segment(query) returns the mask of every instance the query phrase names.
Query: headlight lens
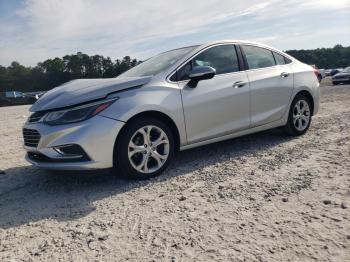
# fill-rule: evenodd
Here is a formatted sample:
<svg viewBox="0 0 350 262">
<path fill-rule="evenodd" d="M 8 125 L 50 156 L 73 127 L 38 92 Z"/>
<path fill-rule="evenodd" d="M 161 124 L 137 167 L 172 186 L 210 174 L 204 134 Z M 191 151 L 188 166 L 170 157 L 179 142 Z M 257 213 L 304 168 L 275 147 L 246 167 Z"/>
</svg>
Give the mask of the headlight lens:
<svg viewBox="0 0 350 262">
<path fill-rule="evenodd" d="M 88 119 L 96 115 L 104 110 L 114 103 L 118 98 L 113 99 L 100 101 L 80 106 L 64 110 L 56 111 L 47 113 L 43 120 L 44 123 L 51 125 L 59 125 L 73 123 L 83 121 Z"/>
</svg>

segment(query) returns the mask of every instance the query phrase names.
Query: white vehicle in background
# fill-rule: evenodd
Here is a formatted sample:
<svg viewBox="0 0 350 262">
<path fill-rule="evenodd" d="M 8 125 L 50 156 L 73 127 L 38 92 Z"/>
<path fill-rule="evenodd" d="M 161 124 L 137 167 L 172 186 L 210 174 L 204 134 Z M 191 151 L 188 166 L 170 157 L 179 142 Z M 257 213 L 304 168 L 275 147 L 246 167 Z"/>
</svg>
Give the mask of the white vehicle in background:
<svg viewBox="0 0 350 262">
<path fill-rule="evenodd" d="M 320 74 L 321 74 L 322 79 L 326 77 L 325 69 L 318 69 Z"/>
</svg>

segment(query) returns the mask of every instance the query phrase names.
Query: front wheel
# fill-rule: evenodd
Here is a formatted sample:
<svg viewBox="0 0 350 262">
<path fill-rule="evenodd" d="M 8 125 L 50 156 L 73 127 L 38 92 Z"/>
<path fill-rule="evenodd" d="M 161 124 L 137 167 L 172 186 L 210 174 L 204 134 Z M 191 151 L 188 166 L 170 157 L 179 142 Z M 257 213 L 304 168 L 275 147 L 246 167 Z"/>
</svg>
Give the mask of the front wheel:
<svg viewBox="0 0 350 262">
<path fill-rule="evenodd" d="M 290 135 L 295 136 L 299 136 L 305 134 L 309 128 L 312 119 L 311 104 L 309 100 L 306 96 L 300 94 L 296 96 L 291 105 L 290 111 L 289 112 L 288 121 L 285 127 L 284 128 L 287 134 Z"/>
<path fill-rule="evenodd" d="M 151 118 L 137 118 L 126 124 L 126 126 L 118 138 L 115 148 L 115 159 L 114 164 L 116 171 L 121 173 L 124 177 L 134 179 L 147 179 L 161 174 L 171 161 L 174 154 L 174 139 L 170 128 L 165 124 L 157 119 Z"/>
</svg>

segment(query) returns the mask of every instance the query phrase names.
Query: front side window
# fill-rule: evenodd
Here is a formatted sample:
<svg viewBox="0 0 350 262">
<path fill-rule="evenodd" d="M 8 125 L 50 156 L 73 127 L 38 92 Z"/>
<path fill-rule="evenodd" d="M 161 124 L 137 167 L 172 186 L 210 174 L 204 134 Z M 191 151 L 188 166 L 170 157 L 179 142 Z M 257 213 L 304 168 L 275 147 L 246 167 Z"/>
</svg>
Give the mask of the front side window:
<svg viewBox="0 0 350 262">
<path fill-rule="evenodd" d="M 190 61 L 184 65 L 181 69 L 178 70 L 177 75 L 177 79 L 180 81 L 189 79 L 188 77 L 189 73 L 193 68 L 201 66 L 209 66 L 216 69 L 216 75 L 230 73 L 239 71 L 239 64 L 237 55 L 236 50 L 234 45 L 218 45 L 220 46 L 215 46 L 208 49 L 199 54 Z"/>
<path fill-rule="evenodd" d="M 276 65 L 273 55 L 271 51 L 266 49 L 254 46 L 247 46 L 243 45 L 242 48 L 246 57 L 247 62 L 249 67 L 249 69 L 253 69 L 264 68 L 274 66 Z"/>
</svg>

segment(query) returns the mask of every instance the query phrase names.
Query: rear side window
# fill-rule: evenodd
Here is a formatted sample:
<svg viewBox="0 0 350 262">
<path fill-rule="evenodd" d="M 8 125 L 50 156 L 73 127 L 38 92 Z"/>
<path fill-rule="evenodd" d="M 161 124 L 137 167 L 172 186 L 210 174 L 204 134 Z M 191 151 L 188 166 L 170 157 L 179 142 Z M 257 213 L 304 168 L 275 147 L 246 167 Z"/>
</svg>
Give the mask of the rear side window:
<svg viewBox="0 0 350 262">
<path fill-rule="evenodd" d="M 237 55 L 236 50 L 234 45 L 218 45 L 220 46 L 215 46 L 208 49 L 199 54 L 190 61 L 184 65 L 181 69 L 178 70 L 177 75 L 177 79 L 180 81 L 189 79 L 188 77 L 189 73 L 194 67 L 203 66 L 208 66 L 213 67 L 216 71 L 216 75 L 235 72 L 239 71 L 239 64 Z"/>
<path fill-rule="evenodd" d="M 273 55 L 271 51 L 263 48 L 252 46 L 244 46 L 243 44 L 242 48 L 246 57 L 247 62 L 249 67 L 249 69 L 255 69 L 269 67 L 276 65 Z"/>
<path fill-rule="evenodd" d="M 282 65 L 286 64 L 284 56 L 281 55 L 277 53 L 273 52 L 274 58 L 275 56 L 276 64 L 278 65 Z"/>
</svg>

